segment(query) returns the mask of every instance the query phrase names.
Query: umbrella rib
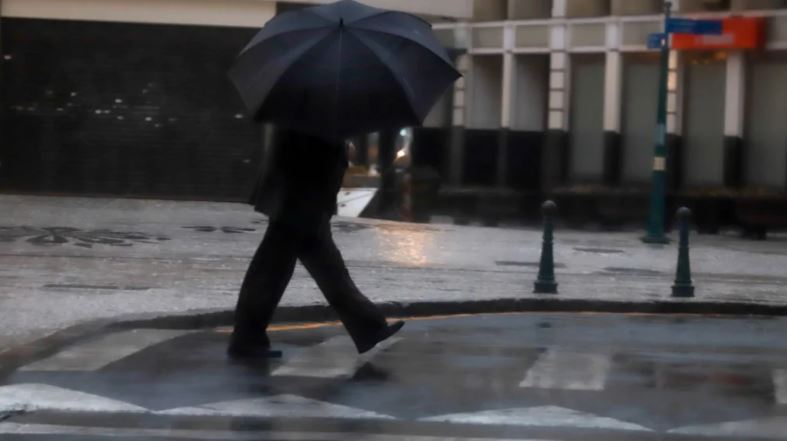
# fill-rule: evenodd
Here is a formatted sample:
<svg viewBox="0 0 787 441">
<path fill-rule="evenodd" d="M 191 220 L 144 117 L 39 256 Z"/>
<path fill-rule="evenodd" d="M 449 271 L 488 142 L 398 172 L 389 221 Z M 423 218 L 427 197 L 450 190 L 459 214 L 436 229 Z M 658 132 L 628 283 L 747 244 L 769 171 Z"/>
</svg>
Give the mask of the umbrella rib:
<svg viewBox="0 0 787 441">
<path fill-rule="evenodd" d="M 418 115 L 414 105 L 414 93 L 412 89 L 402 81 L 402 80 L 391 65 L 386 55 L 379 53 L 377 49 L 359 37 L 355 36 L 356 40 L 360 41 L 365 46 L 374 54 L 377 56 L 403 91 L 407 100 L 408 106 L 414 117 L 420 122 L 422 118 Z"/>
<path fill-rule="evenodd" d="M 273 39 L 295 33 L 307 31 L 317 31 L 335 27 L 334 23 L 327 23 L 327 24 L 319 26 L 307 28 L 302 28 L 292 29 L 273 34 L 263 39 L 248 45 L 242 50 L 238 56 L 239 57 L 243 55 L 250 50 L 260 45 Z"/>
<path fill-rule="evenodd" d="M 453 68 L 453 64 L 447 59 L 447 55 L 425 45 L 416 40 L 400 34 L 398 33 L 384 30 L 359 26 L 352 26 L 358 30 L 389 35 L 402 39 L 417 45 L 426 49 L 433 53 L 443 60 Z"/>
<path fill-rule="evenodd" d="M 422 22 L 426 25 L 432 28 L 432 24 L 426 20 L 416 15 L 404 13 L 404 12 L 388 10 L 382 10 L 377 13 L 360 18 L 351 22 L 351 23 L 355 24 L 356 23 L 360 23 L 364 21 L 384 15 L 396 14 L 403 15 L 417 19 Z"/>
<path fill-rule="evenodd" d="M 268 90 L 274 90 L 279 83 L 285 77 L 287 72 L 297 63 L 300 55 L 301 55 L 311 50 L 325 39 L 330 34 L 326 34 L 318 38 L 301 48 L 299 48 L 296 54 L 299 56 L 291 56 L 291 59 L 287 65 L 281 69 L 281 73 L 277 79 L 271 84 Z M 270 95 L 267 94 L 259 105 L 255 113 L 264 106 Z M 267 66 L 263 66 L 257 71 L 261 71 L 269 67 Z"/>
</svg>

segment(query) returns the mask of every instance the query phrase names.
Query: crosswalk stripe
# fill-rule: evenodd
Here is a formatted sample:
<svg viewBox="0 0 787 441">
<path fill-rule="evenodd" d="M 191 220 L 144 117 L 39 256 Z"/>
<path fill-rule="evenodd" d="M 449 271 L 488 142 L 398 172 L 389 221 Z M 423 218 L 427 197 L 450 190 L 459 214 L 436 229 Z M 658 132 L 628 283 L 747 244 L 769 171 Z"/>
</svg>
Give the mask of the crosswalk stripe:
<svg viewBox="0 0 787 441">
<path fill-rule="evenodd" d="M 285 441 L 334 441 L 338 439 L 351 440 L 362 439 L 366 441 L 490 441 L 490 438 L 410 435 L 398 434 L 368 434 L 333 432 L 285 432 L 263 431 L 238 431 L 174 429 L 124 428 L 71 426 L 39 424 L 21 424 L 4 422 L 0 424 L 0 434 L 13 435 L 48 435 L 119 438 L 150 438 L 173 439 L 241 441 L 267 439 L 273 439 Z M 498 441 L 560 441 L 554 440 L 523 438 L 494 438 Z"/>
<path fill-rule="evenodd" d="M 139 413 L 147 413 L 148 409 L 128 403 L 99 396 L 49 385 L 28 383 L 5 386 L 0 386 L 0 412 L 39 411 L 95 412 L 108 413 L 122 412 Z"/>
<path fill-rule="evenodd" d="M 777 369 L 779 370 L 774 370 L 773 375 L 776 402 L 781 405 L 787 405 L 787 369 Z"/>
<path fill-rule="evenodd" d="M 543 353 L 528 371 L 524 379 L 519 386 L 523 388 L 555 389 L 572 390 L 600 391 L 604 389 L 607 377 L 612 364 L 609 355 L 594 353 L 582 353 L 558 349 L 550 349 Z"/>
<path fill-rule="evenodd" d="M 74 346 L 61 351 L 50 357 L 22 367 L 19 371 L 92 371 L 97 370 L 152 346 L 194 331 L 147 329 L 138 329 L 109 334 L 99 339 Z"/>
<path fill-rule="evenodd" d="M 734 437 L 734 439 L 769 438 L 783 440 L 787 431 L 787 417 L 781 416 L 774 417 L 748 420 L 727 422 L 683 427 L 670 430 L 668 433 L 687 435 L 697 435 L 711 437 Z"/>
<path fill-rule="evenodd" d="M 422 421 L 441 422 L 447 422 L 461 424 L 504 425 L 534 427 L 565 427 L 591 429 L 601 429 L 635 431 L 651 431 L 651 429 L 637 424 L 556 406 L 545 406 L 540 407 L 505 409 L 435 416 L 422 419 Z"/>
<path fill-rule="evenodd" d="M 220 402 L 191 407 L 185 407 L 156 412 L 162 415 L 197 416 L 257 417 L 324 418 L 379 419 L 394 419 L 394 417 L 351 407 L 315 400 L 293 395 L 282 395 L 278 396 L 253 399 Z"/>
<path fill-rule="evenodd" d="M 299 353 L 272 372 L 271 376 L 291 376 L 317 378 L 348 378 L 353 376 L 359 367 L 366 363 L 377 354 L 397 343 L 401 338 L 393 337 L 382 343 L 372 350 L 360 356 L 352 342 L 347 336 L 339 336 L 327 340 L 317 345 L 308 348 Z"/>
</svg>

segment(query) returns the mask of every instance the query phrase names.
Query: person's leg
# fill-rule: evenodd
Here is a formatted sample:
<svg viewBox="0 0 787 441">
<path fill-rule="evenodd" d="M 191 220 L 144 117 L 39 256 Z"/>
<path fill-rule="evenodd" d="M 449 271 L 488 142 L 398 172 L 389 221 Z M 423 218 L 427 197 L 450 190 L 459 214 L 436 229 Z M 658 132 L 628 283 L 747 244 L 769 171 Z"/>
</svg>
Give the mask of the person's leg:
<svg viewBox="0 0 787 441">
<path fill-rule="evenodd" d="M 274 312 L 292 276 L 297 258 L 296 255 L 297 239 L 288 228 L 278 223 L 271 222 L 264 237 L 251 262 L 243 282 L 236 307 L 234 328 L 229 349 L 230 355 L 241 356 L 245 353 L 267 349 L 270 345 L 265 331 L 271 320 Z"/>
<path fill-rule="evenodd" d="M 317 228 L 305 236 L 298 253 L 298 257 L 316 282 L 329 303 L 337 313 L 360 352 L 365 352 L 401 328 L 401 322 L 389 328 L 384 316 L 377 306 L 362 294 L 353 281 L 347 269 L 344 261 L 332 238 L 329 224 L 327 219 Z"/>
</svg>

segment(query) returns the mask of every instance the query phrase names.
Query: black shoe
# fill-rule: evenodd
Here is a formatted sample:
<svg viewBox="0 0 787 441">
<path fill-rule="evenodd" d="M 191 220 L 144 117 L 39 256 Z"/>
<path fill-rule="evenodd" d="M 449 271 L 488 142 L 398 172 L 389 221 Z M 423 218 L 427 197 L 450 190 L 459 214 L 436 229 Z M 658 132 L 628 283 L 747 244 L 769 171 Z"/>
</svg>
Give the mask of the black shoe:
<svg viewBox="0 0 787 441">
<path fill-rule="evenodd" d="M 228 349 L 227 354 L 231 359 L 240 360 L 276 358 L 281 358 L 283 355 L 282 351 L 278 350 L 273 350 L 268 347 L 262 346 L 231 346 Z"/>
<path fill-rule="evenodd" d="M 230 358 L 238 360 L 250 359 L 280 358 L 283 356 L 282 351 L 270 349 L 270 344 L 267 339 L 255 341 L 250 341 L 237 338 L 233 336 L 227 350 L 227 354 Z"/>
<path fill-rule="evenodd" d="M 401 330 L 405 323 L 404 321 L 399 321 L 387 326 L 381 330 L 369 340 L 357 345 L 358 352 L 361 354 L 368 352 L 380 343 L 386 340 Z"/>
</svg>

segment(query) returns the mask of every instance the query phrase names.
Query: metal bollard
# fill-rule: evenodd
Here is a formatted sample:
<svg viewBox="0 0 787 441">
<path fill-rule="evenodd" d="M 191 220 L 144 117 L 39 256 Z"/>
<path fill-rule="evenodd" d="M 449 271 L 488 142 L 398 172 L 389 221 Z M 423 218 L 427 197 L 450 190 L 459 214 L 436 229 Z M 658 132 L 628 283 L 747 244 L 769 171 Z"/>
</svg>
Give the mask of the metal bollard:
<svg viewBox="0 0 787 441">
<path fill-rule="evenodd" d="M 672 290 L 672 297 L 689 298 L 694 296 L 695 288 L 692 281 L 690 264 L 689 249 L 689 223 L 692 213 L 687 207 L 681 207 L 677 213 L 680 231 L 679 248 L 676 277 Z"/>
<path fill-rule="evenodd" d="M 558 294 L 558 285 L 555 280 L 554 267 L 553 242 L 554 218 L 557 212 L 557 205 L 552 201 L 547 201 L 542 205 L 543 225 L 544 229 L 542 250 L 539 268 L 538 278 L 534 285 L 534 293 L 539 294 Z"/>
</svg>

